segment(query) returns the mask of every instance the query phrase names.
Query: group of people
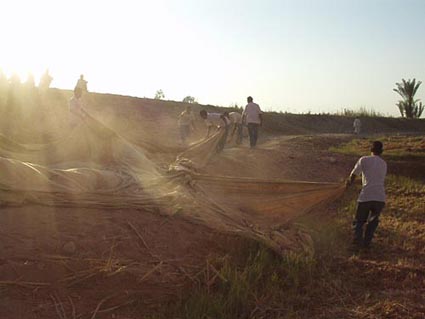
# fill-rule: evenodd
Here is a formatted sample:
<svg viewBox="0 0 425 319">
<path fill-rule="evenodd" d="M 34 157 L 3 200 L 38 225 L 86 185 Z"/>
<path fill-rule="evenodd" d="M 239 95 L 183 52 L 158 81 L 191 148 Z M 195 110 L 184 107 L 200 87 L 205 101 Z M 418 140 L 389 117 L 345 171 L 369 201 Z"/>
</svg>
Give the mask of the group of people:
<svg viewBox="0 0 425 319">
<path fill-rule="evenodd" d="M 21 82 L 21 79 L 17 73 L 14 73 L 8 78 L 0 68 L 0 89 L 5 88 L 5 87 L 11 89 L 12 91 L 18 88 L 33 89 L 38 89 L 42 93 L 46 92 L 50 87 L 53 78 L 47 69 L 40 78 L 39 84 L 37 88 L 34 77 L 32 73 L 29 73 L 26 80 L 23 82 Z"/>
<path fill-rule="evenodd" d="M 224 129 L 223 145 L 219 145 L 221 149 L 226 141 L 231 130 L 231 139 L 233 139 L 236 133 L 236 144 L 241 144 L 243 139 L 243 127 L 247 125 L 250 142 L 250 147 L 253 148 L 256 146 L 258 138 L 258 132 L 263 122 L 262 111 L 259 105 L 253 102 L 253 99 L 250 95 L 247 99 L 247 104 L 242 114 L 236 111 L 232 112 L 214 113 L 203 110 L 199 112 L 200 117 L 204 120 L 207 130 L 206 138 L 208 138 L 213 130 Z M 180 137 L 183 144 L 185 144 L 190 134 L 195 128 L 195 119 L 190 106 L 187 106 L 185 110 L 180 114 L 178 122 L 180 130 Z"/>
<path fill-rule="evenodd" d="M 370 247 L 371 242 L 379 223 L 379 216 L 386 202 L 384 184 L 387 171 L 387 165 L 381 156 L 383 152 L 383 143 L 379 141 L 374 141 L 371 146 L 371 155 L 361 157 L 356 163 L 346 183 L 347 187 L 351 186 L 357 176 L 362 176 L 362 188 L 357 201 L 357 209 L 353 224 L 354 235 L 353 244 L 355 248 L 366 248 Z M 206 138 L 208 138 L 213 130 L 224 129 L 224 133 L 222 139 L 218 145 L 218 151 L 222 151 L 231 129 L 231 139 L 236 133 L 236 144 L 242 143 L 242 134 L 243 126 L 247 126 L 249 135 L 250 147 L 254 148 L 257 142 L 259 129 L 262 125 L 263 121 L 262 111 L 259 105 L 253 102 L 253 98 L 250 95 L 247 99 L 247 104 L 242 114 L 238 112 L 210 113 L 205 110 L 201 110 L 199 114 L 206 124 L 207 130 Z M 73 118 L 80 120 L 88 116 L 87 112 L 84 109 L 81 98 L 83 93 L 87 91 L 87 83 L 82 74 L 74 90 L 74 95 L 71 99 L 69 104 L 70 112 Z M 178 122 L 180 130 L 180 136 L 183 143 L 186 143 L 187 139 L 195 128 L 195 119 L 190 106 L 187 106 L 185 110 L 180 114 Z M 360 120 L 356 119 L 353 125 L 355 130 L 355 134 L 360 134 Z"/>
<path fill-rule="evenodd" d="M 357 176 L 362 176 L 362 188 L 357 201 L 357 207 L 353 225 L 354 236 L 353 245 L 354 249 L 365 248 L 369 248 L 373 237 L 379 223 L 379 217 L 385 205 L 386 200 L 384 183 L 387 171 L 387 165 L 381 156 L 383 152 L 383 143 L 380 141 L 373 141 L 371 148 L 371 154 L 360 158 L 356 163 L 346 183 L 347 187 L 351 186 Z M 248 130 L 251 148 L 255 147 L 258 139 L 258 131 L 261 126 L 263 121 L 262 112 L 258 104 L 254 103 L 252 97 L 248 97 L 246 106 L 242 114 L 238 112 L 210 113 L 204 110 L 200 110 L 200 116 L 204 120 L 207 127 L 207 138 L 209 137 L 212 129 L 223 127 L 225 131 L 223 139 L 225 142 L 232 125 L 233 127 L 231 137 L 236 133 L 236 144 L 242 143 L 242 130 L 244 125 L 248 126 Z M 194 118 L 189 105 L 180 115 L 179 120 L 180 132 L 182 141 L 185 142 L 191 131 L 194 131 Z M 356 118 L 353 124 L 354 134 L 360 134 L 361 124 L 360 119 Z M 219 145 L 220 151 L 225 145 Z"/>
</svg>

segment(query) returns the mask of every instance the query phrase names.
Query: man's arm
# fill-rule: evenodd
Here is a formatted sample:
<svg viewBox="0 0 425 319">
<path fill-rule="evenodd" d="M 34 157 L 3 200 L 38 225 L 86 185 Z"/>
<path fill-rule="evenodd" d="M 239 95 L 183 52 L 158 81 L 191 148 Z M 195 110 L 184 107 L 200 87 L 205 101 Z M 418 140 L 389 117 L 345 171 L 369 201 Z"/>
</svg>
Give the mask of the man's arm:
<svg viewBox="0 0 425 319">
<path fill-rule="evenodd" d="M 258 112 L 258 116 L 260 120 L 260 126 L 262 126 L 263 122 L 263 113 L 259 105 L 257 105 Z"/>
<path fill-rule="evenodd" d="M 223 122 L 225 128 L 228 124 L 228 121 L 225 115 L 222 114 L 220 117 Z"/>
<path fill-rule="evenodd" d="M 349 178 L 346 181 L 346 187 L 348 187 L 352 185 L 356 177 L 356 175 L 354 174 L 350 174 Z"/>
<path fill-rule="evenodd" d="M 246 111 L 247 107 L 246 106 L 242 114 L 241 124 L 243 125 L 246 124 Z"/>
<path fill-rule="evenodd" d="M 361 162 L 361 158 L 360 158 L 355 165 L 353 169 L 350 174 L 350 175 L 346 181 L 346 185 L 347 187 L 352 185 L 356 177 L 356 175 L 360 175 L 362 171 Z"/>
</svg>

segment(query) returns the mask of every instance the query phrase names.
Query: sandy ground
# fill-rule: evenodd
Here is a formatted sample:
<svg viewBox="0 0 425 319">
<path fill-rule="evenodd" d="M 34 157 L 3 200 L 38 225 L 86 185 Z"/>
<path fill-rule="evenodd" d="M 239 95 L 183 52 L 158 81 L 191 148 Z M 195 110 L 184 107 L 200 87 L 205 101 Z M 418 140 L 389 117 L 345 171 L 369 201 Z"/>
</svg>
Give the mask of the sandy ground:
<svg viewBox="0 0 425 319">
<path fill-rule="evenodd" d="M 70 318 L 76 317 L 89 318 L 96 312 L 96 318 L 135 318 L 142 313 L 156 312 L 161 303 L 180 298 L 184 290 L 192 285 L 193 277 L 205 264 L 207 257 L 226 253 L 226 247 L 234 247 L 240 244 L 240 238 L 219 233 L 199 224 L 195 225 L 177 216 L 172 217 L 140 210 L 100 210 L 96 209 L 35 206 L 2 207 L 0 217 L 0 318 L 59 318 L 65 314 Z M 352 158 L 328 153 L 327 148 L 351 137 L 343 135 L 325 135 L 321 136 L 275 137 L 263 140 L 256 149 L 249 149 L 245 144 L 237 147 L 229 146 L 205 168 L 206 172 L 234 176 L 315 181 L 339 181 L 345 177 L 354 163 Z"/>
<path fill-rule="evenodd" d="M 210 258 L 226 254 L 244 244 L 246 240 L 233 235 L 220 233 L 203 225 L 193 223 L 178 214 L 170 216 L 159 211 L 153 212 L 137 209 L 94 209 L 27 205 L 20 207 L 0 207 L 0 319 L 35 318 L 140 318 L 143 314 L 155 313 L 165 303 L 178 300 L 196 284 L 196 275 L 205 268 L 206 261 Z M 246 138 L 243 145 L 237 147 L 231 143 L 204 168 L 203 172 L 213 175 L 326 182 L 339 182 L 347 177 L 356 160 L 355 157 L 331 153 L 327 149 L 354 138 L 349 134 L 329 134 L 273 136 L 270 132 L 260 132 L 260 141 L 257 149 L 249 149 Z M 149 154 L 159 167 L 166 169 L 168 165 L 175 157 L 175 147 L 180 148 L 176 118 L 182 108 L 173 104 L 161 106 L 152 101 L 142 107 L 133 104 L 139 102 L 129 98 L 102 95 L 89 101 L 93 106 L 92 113 L 104 123 L 133 143 L 145 149 L 153 145 L 152 141 L 160 141 L 160 145 L 174 150 L 168 153 Z M 338 124 L 333 118 L 325 122 L 319 117 L 315 125 L 308 119 L 309 126 L 303 127 L 297 122 L 290 126 L 289 117 L 285 125 L 278 121 L 275 126 L 289 129 L 284 134 L 306 134 L 306 129 L 321 124 L 326 130 Z M 18 140 L 37 142 L 54 139 L 54 135 L 33 134 L 35 128 L 26 135 L 23 125 L 23 132 L 4 131 Z M 51 126 L 60 128 L 67 121 L 62 116 L 63 111 L 58 111 L 56 119 L 52 114 L 55 108 L 50 107 Z M 415 174 L 415 170 L 410 171 L 407 165 L 392 166 L 393 171 L 402 170 L 404 175 Z M 201 126 L 193 138 L 202 138 L 205 132 Z M 63 104 L 63 97 L 56 97 Z M 349 127 L 345 122 L 340 127 Z"/>
</svg>

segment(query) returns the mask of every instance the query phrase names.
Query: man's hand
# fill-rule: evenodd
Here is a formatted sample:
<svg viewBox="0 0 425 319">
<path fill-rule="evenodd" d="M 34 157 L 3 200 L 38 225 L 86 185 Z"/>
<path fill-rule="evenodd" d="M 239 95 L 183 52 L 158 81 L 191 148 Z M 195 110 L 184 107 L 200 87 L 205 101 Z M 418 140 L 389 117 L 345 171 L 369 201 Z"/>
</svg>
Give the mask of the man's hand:
<svg viewBox="0 0 425 319">
<path fill-rule="evenodd" d="M 351 180 L 350 179 L 346 179 L 345 183 L 345 187 L 348 188 L 352 185 Z"/>
<path fill-rule="evenodd" d="M 355 179 L 355 175 L 353 174 L 354 175 L 350 175 L 348 179 L 346 180 L 345 184 L 346 188 L 350 187 L 353 183 Z"/>
</svg>

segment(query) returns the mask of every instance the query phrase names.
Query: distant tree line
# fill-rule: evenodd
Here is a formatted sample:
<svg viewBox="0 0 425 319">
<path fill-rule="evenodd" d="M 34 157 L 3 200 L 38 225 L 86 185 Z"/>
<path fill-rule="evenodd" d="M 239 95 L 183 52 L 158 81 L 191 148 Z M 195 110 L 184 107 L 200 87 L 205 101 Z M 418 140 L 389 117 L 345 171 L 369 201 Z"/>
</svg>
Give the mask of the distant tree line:
<svg viewBox="0 0 425 319">
<path fill-rule="evenodd" d="M 162 89 L 158 89 L 155 94 L 154 99 L 158 100 L 162 100 L 165 99 L 165 95 Z M 192 96 L 187 96 L 183 98 L 182 102 L 192 104 L 196 104 L 197 102 L 196 98 Z"/>
</svg>

